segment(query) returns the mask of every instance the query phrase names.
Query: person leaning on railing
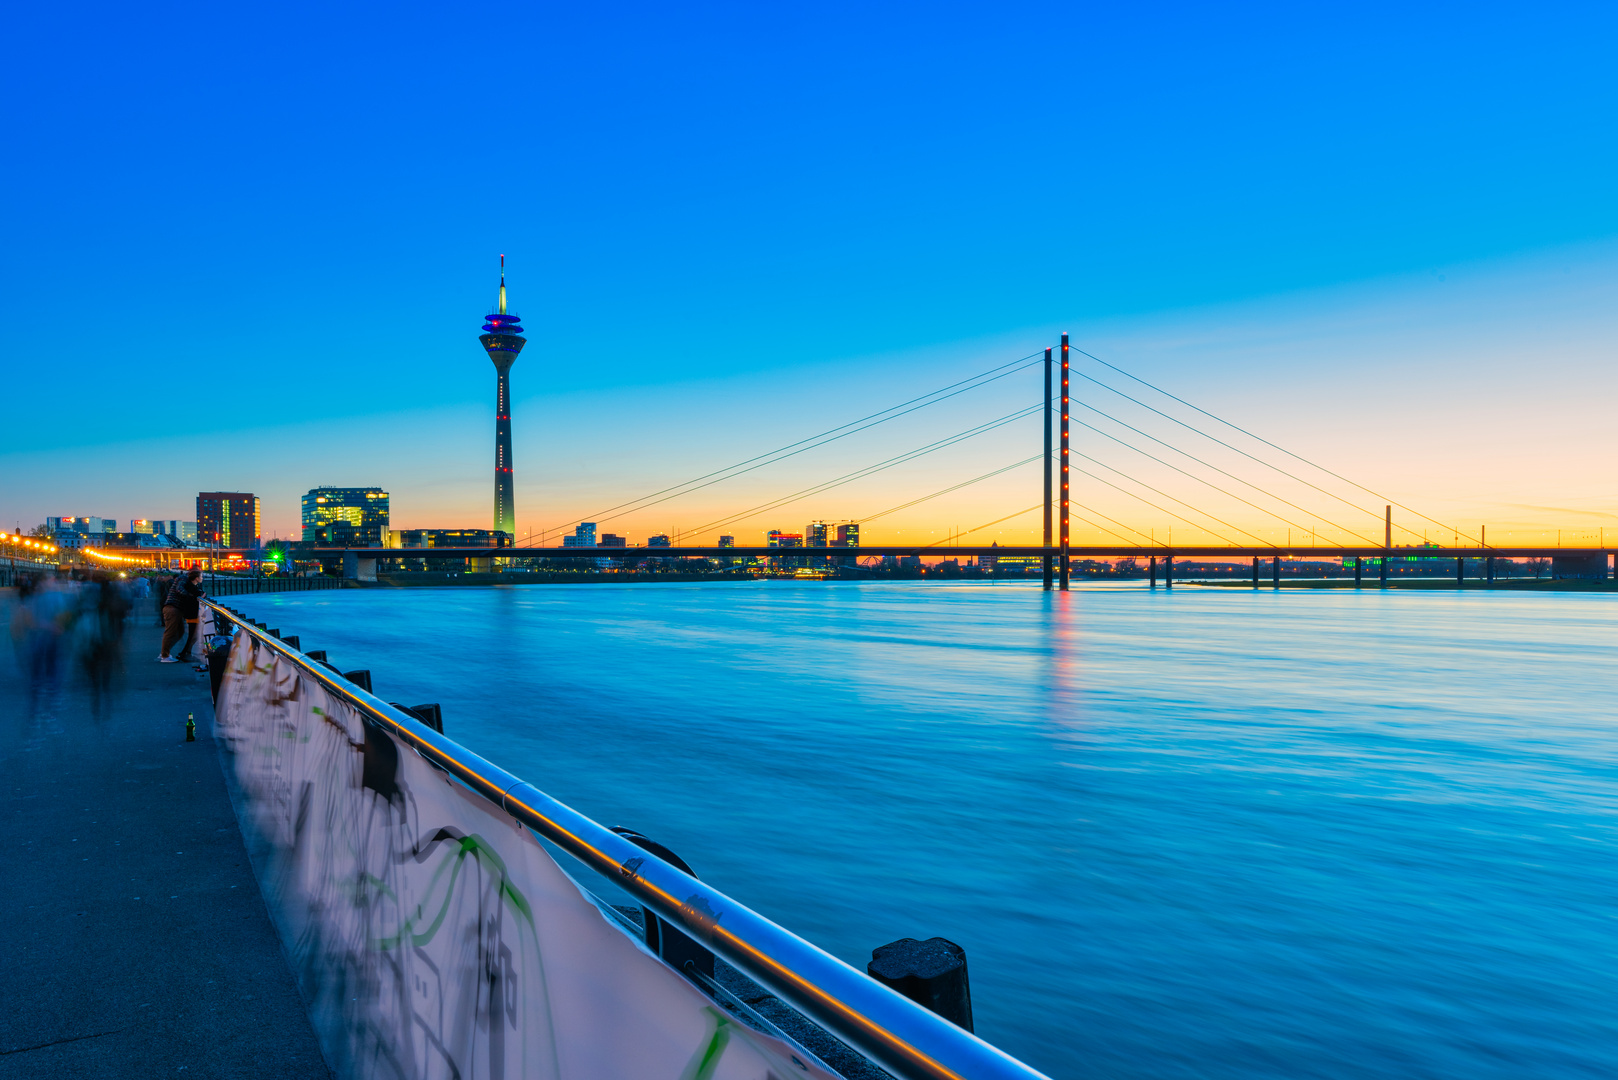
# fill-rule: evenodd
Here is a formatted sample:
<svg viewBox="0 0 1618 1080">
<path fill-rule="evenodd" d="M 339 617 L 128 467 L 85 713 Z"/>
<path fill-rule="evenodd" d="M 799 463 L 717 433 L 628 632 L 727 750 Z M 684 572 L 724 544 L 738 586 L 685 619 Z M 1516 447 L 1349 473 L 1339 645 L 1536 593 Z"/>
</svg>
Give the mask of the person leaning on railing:
<svg viewBox="0 0 1618 1080">
<path fill-rule="evenodd" d="M 204 592 L 200 584 L 201 569 L 192 569 L 175 579 L 164 600 L 163 613 L 164 630 L 159 661 L 165 663 L 188 661 L 192 659 L 191 650 L 196 639 L 199 614 L 199 601 Z M 184 633 L 185 643 L 180 655 L 173 657 L 169 655 L 170 650 Z"/>
</svg>

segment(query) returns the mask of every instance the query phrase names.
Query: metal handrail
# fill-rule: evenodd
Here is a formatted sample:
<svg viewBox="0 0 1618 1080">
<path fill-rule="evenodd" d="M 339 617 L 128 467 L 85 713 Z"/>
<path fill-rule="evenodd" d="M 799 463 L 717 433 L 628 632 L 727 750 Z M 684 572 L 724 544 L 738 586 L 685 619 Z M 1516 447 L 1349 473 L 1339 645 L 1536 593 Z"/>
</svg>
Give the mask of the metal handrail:
<svg viewBox="0 0 1618 1080">
<path fill-rule="evenodd" d="M 541 836 L 613 882 L 618 887 L 902 1080 L 1049 1080 L 1039 1072 L 838 959 L 419 722 L 206 598 L 205 605 L 299 668 L 310 677 Z"/>
</svg>

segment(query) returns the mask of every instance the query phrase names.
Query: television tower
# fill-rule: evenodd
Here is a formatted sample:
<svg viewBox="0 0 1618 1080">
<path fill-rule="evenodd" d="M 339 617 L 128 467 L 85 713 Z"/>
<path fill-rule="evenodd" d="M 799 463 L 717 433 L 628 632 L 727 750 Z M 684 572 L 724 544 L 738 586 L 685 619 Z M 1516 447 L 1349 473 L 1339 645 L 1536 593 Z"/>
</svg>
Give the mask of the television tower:
<svg viewBox="0 0 1618 1080">
<path fill-rule="evenodd" d="M 497 369 L 497 398 L 493 529 L 505 532 L 515 540 L 515 524 L 510 413 L 509 370 L 526 343 L 517 315 L 507 311 L 504 254 L 500 258 L 500 279 L 497 310 L 487 316 L 479 339 Z"/>
</svg>

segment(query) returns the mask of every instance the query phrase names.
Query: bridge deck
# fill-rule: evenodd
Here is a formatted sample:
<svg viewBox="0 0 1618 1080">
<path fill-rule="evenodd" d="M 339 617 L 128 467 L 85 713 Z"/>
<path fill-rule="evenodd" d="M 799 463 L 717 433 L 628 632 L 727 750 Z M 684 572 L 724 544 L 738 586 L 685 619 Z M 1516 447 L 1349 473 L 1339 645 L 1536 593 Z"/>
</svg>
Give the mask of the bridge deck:
<svg viewBox="0 0 1618 1080">
<path fill-rule="evenodd" d="M 298 558 L 340 558 L 350 553 L 359 558 L 407 559 L 486 558 L 620 558 L 720 557 L 854 557 L 919 555 L 927 558 L 984 555 L 1019 557 L 1057 554 L 1058 548 L 974 544 L 925 546 L 905 545 L 873 545 L 854 548 L 776 548 L 753 546 L 720 548 L 715 546 L 556 548 L 539 547 L 369 548 L 320 548 L 300 552 Z M 1131 557 L 1220 558 L 1282 557 L 1294 559 L 1358 557 L 1373 558 L 1478 558 L 1583 557 L 1607 554 L 1611 549 L 1600 548 L 1460 547 L 1400 548 L 1321 546 L 1230 547 L 1181 545 L 1177 546 L 1070 546 L 1069 555 L 1074 559 Z"/>
<path fill-rule="evenodd" d="M 212 711 L 205 679 L 185 664 L 157 665 L 158 633 L 149 607 L 130 614 L 121 685 L 104 721 L 93 719 L 81 676 L 64 652 L 61 676 L 65 691 L 55 705 L 31 711 L 28 676 L 13 649 L 0 654 L 0 708 L 6 729 L 0 741 L 0 794 L 5 806 L 7 856 L 0 877 L 0 977 L 6 1005 L 0 1012 L 0 1078 L 182 1076 L 320 1077 L 329 1075 L 247 859 L 210 732 Z M 198 742 L 184 742 L 186 712 L 195 713 Z M 8 589 L 0 600 L 0 615 L 9 623 L 16 604 Z"/>
</svg>

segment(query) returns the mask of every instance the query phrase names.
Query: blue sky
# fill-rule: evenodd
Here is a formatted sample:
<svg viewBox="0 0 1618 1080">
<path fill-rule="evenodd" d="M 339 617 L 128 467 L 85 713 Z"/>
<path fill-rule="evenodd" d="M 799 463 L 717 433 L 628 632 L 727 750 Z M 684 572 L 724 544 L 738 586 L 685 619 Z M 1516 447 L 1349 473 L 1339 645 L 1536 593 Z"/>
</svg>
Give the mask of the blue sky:
<svg viewBox="0 0 1618 1080">
<path fill-rule="evenodd" d="M 1064 326 L 1218 397 L 1206 368 L 1272 370 L 1228 345 L 1154 352 L 1166 327 L 1199 324 L 1201 341 L 1256 318 L 1316 319 L 1315 340 L 1374 291 L 1383 310 L 1411 311 L 1432 344 L 1477 316 L 1428 298 L 1439 276 L 1489 280 L 1502 297 L 1564 262 L 1607 284 L 1617 223 L 1612 9 L 1593 6 L 1037 6 L 430 6 L 92 6 L 14 10 L 0 59 L 6 101 L 0 352 L 12 401 L 0 439 L 1 511 L 26 527 L 49 513 L 185 516 L 196 489 L 259 485 L 281 533 L 295 527 L 296 493 L 317 483 L 387 483 L 409 524 L 484 524 L 493 376 L 474 339 L 501 251 L 532 342 L 514 372 L 520 519 L 538 527 L 658 486 L 664 469 L 701 471 L 835 424 L 1044 344 Z M 1615 334 L 1597 289 L 1584 301 L 1581 346 L 1548 358 L 1567 378 L 1605 380 Z M 1302 438 L 1344 419 L 1331 394 L 1309 394 L 1310 406 L 1280 393 L 1260 413 Z M 1465 431 L 1522 399 L 1504 390 L 1469 414 L 1434 398 L 1412 428 Z M 1310 451 L 1352 460 L 1368 450 L 1348 429 Z M 1539 308 L 1503 329 L 1538 340 L 1558 316 Z M 1531 442 L 1550 462 L 1591 449 Z M 1464 379 L 1469 359 L 1451 354 L 1436 371 Z M 1443 478 L 1422 478 L 1428 498 L 1448 494 Z M 431 481 L 417 461 L 453 463 Z M 1381 320 L 1381 351 L 1402 340 Z"/>
</svg>

